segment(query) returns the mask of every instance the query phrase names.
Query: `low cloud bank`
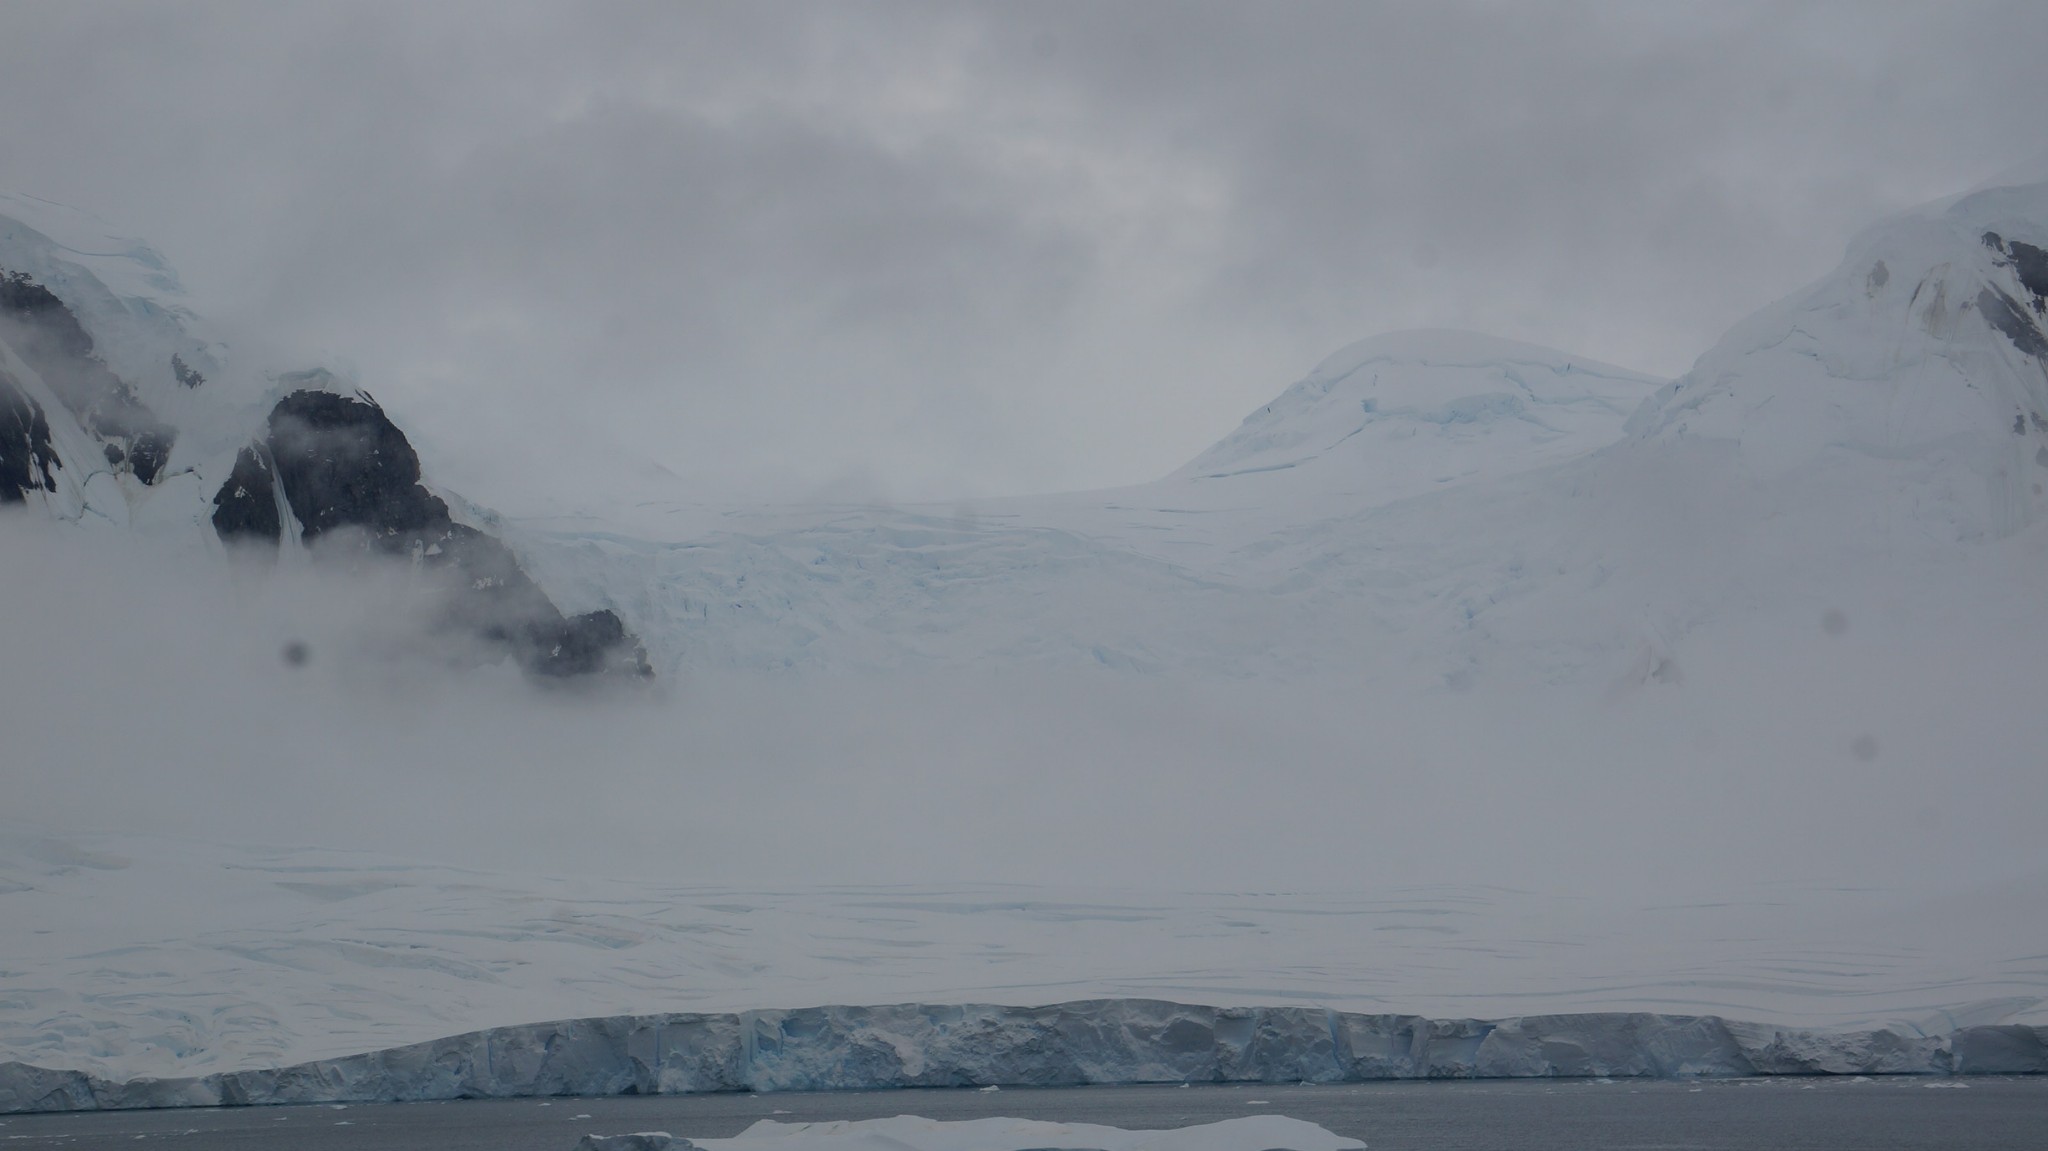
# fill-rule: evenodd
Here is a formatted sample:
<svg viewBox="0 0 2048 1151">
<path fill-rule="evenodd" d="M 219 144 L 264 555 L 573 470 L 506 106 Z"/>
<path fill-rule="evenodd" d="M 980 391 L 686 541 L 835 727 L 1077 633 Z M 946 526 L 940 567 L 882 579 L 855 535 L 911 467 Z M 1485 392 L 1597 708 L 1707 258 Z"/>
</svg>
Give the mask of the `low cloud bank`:
<svg viewBox="0 0 2048 1151">
<path fill-rule="evenodd" d="M 1291 891 L 1444 881 L 1592 892 L 1703 890 L 1783 876 L 1932 889 L 2040 870 L 2035 821 L 2048 799 L 2038 760 L 2048 723 L 2032 699 L 2040 629 L 2024 619 L 2002 633 L 1965 608 L 1856 600 L 1802 625 L 1764 613 L 1689 644 L 1681 684 L 1648 679 L 1623 691 L 1533 683 L 1428 690 L 1371 670 L 1287 683 L 1228 683 L 1101 672 L 753 678 L 704 674 L 623 690 L 547 689 L 500 662 L 453 667 L 446 645 L 418 640 L 431 609 L 401 563 L 343 575 L 291 565 L 248 565 L 178 538 L 108 534 L 0 517 L 0 588 L 5 588 L 9 657 L 0 678 L 9 818 L 61 830 L 155 832 L 221 841 L 340 845 L 495 868 L 737 883 L 999 881 Z"/>
</svg>

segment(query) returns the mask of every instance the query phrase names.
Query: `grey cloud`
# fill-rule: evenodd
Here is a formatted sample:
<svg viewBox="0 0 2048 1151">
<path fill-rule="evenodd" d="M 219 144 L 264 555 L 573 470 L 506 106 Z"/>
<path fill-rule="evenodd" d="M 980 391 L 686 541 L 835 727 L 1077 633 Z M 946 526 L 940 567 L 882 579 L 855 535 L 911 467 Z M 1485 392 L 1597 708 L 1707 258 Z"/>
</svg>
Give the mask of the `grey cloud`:
<svg viewBox="0 0 2048 1151">
<path fill-rule="evenodd" d="M 1676 373 L 1737 317 L 1830 267 L 1849 234 L 1878 215 L 1967 185 L 2037 147 L 2033 86 L 2048 19 L 2035 5 L 1032 5 L 214 5 L 14 6 L 0 41 L 0 185 L 72 203 L 156 242 L 213 309 L 308 355 L 344 356 L 481 499 L 515 501 L 534 460 L 637 456 L 673 469 L 704 494 L 939 496 L 1141 480 L 1176 466 L 1338 344 L 1391 327 L 1464 325 Z"/>
<path fill-rule="evenodd" d="M 2026 59 L 2048 42 L 2048 20 L 2032 6 L 1482 5 L 1337 5 L 1101 5 L 1073 11 L 1053 68 L 1129 121 L 1120 130 L 1198 151 L 1231 178 L 1226 244 L 1210 287 L 1214 308 L 1252 324 L 1287 323 L 1328 343 L 1368 327 L 1439 323 L 1479 326 L 1674 373 L 1739 316 L 1830 266 L 1848 235 L 1881 214 L 1955 190 L 1987 169 L 2038 147 Z"/>
</svg>

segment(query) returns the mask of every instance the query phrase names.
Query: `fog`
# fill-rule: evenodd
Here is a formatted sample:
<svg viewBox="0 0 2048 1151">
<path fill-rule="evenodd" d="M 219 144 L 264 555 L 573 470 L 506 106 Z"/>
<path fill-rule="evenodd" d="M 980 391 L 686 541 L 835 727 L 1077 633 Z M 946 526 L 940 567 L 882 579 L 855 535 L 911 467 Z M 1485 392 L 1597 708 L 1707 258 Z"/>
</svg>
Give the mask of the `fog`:
<svg viewBox="0 0 2048 1151">
<path fill-rule="evenodd" d="M 1683 685 L 1652 690 L 1602 684 L 1490 683 L 1462 693 L 1424 687 L 1371 662 L 1287 683 L 1100 672 L 940 671 L 776 678 L 689 673 L 651 687 L 545 688 L 501 663 L 450 673 L 448 648 L 419 639 L 431 601 L 401 569 L 356 575 L 242 564 L 195 545 L 29 522 L 0 516 L 0 585 L 10 589 L 6 818 L 60 832 L 151 832 L 218 842 L 326 845 L 489 869 L 732 884 L 995 881 L 1205 890 L 1331 890 L 1463 882 L 1584 895 L 1713 892 L 1782 879 L 1915 889 L 1964 886 L 2039 870 L 2036 817 L 2048 795 L 2035 755 L 2048 729 L 2032 699 L 2042 622 L 1898 601 L 1883 581 L 1842 588 L 1829 611 L 1772 612 L 1689 646 Z"/>
<path fill-rule="evenodd" d="M 2033 152 L 2048 11 L 2024 0 L 1917 4 L 1037 4 L 280 4 L 223 2 L 11 5 L 0 20 L 0 188 L 66 203 L 153 244 L 181 273 L 197 311 L 357 372 L 463 492 L 505 509 L 602 493 L 631 459 L 669 469 L 705 498 L 948 499 L 1144 482 L 1177 467 L 1337 346 L 1405 326 L 1463 326 L 1662 374 L 1676 374 L 1741 316 L 1833 266 L 1850 234 L 1887 213 L 1959 190 Z"/>
<path fill-rule="evenodd" d="M 76 387 L 0 347 L 68 470 L 0 517 L 0 898 L 30 909 L 0 955 L 0 1059 L 151 1075 L 422 1039 L 537 1014 L 793 1005 L 806 996 L 1173 994 L 1400 1003 L 1418 985 L 1469 1008 L 1782 1011 L 1825 1022 L 2039 1022 L 2047 797 L 2041 477 L 2048 432 L 2031 345 L 1966 311 L 2033 285 L 2035 250 L 1961 230 L 1916 269 L 1894 256 L 1724 358 L 1731 372 L 1674 395 L 1589 358 L 1676 378 L 1744 316 L 1828 272 L 1860 229 L 2034 158 L 2048 5 L 1992 0 L 1938 4 L 482 3 L 285 5 L 215 1 L 0 8 L 0 206 L 69 227 L 0 237 L 56 286 L 78 261 L 153 296 L 76 303 L 109 359 L 179 434 L 160 483 L 81 429 L 136 396 L 89 360 Z M 846 885 L 1014 885 L 1179 893 L 1149 928 L 941 891 L 909 917 L 841 898 Z M 423 493 L 396 438 L 292 437 L 280 394 L 364 388 L 419 453 Z M 1438 334 L 1282 389 L 1360 337 L 1427 325 L 1563 348 L 1558 357 Z M 1231 470 L 1135 487 L 1171 473 L 1261 409 Z M 602 673 L 570 680 L 576 619 L 603 622 Z M 227 491 L 232 514 L 266 555 L 222 544 L 211 514 Z M 199 388 L 158 370 L 174 346 L 208 369 Z M 333 512 L 324 557 L 291 532 Z"/>
</svg>

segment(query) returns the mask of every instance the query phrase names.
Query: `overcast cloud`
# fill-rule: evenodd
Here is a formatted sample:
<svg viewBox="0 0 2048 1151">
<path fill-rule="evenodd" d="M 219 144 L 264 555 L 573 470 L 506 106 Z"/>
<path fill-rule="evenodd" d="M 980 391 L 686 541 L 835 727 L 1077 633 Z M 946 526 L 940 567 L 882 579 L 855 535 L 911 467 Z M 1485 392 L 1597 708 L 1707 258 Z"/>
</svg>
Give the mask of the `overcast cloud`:
<svg viewBox="0 0 2048 1151">
<path fill-rule="evenodd" d="M 0 187 L 59 200 L 150 240 L 179 267 L 204 310 L 306 355 L 342 360 L 431 446 L 429 466 L 485 503 L 518 505 L 560 478 L 641 460 L 666 466 L 704 497 L 935 498 L 1139 482 L 1173 469 L 1339 345 L 1402 326 L 1467 326 L 1662 373 L 1679 373 L 1734 320 L 1832 267 L 1849 235 L 1883 214 L 1972 185 L 2042 149 L 2038 65 L 2048 47 L 2048 8 L 2029 2 L 1841 5 L 527 4 L 493 1 L 413 5 L 0 3 Z"/>
</svg>

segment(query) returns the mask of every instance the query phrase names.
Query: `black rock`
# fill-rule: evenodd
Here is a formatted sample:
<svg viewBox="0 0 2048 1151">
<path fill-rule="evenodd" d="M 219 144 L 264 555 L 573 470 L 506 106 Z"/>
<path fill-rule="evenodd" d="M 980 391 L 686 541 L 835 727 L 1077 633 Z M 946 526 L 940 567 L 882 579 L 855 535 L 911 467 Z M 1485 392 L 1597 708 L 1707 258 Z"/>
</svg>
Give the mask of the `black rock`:
<svg viewBox="0 0 2048 1151">
<path fill-rule="evenodd" d="M 1996 287 L 1986 287 L 1980 291 L 1976 301 L 1978 308 L 1988 322 L 2008 337 L 2021 352 L 2043 359 L 2048 359 L 2048 339 L 2022 306 Z"/>
<path fill-rule="evenodd" d="M 437 628 L 452 638 L 512 657 L 531 674 L 556 679 L 590 676 L 652 676 L 643 649 L 610 610 L 566 618 L 496 537 L 452 519 L 445 502 L 421 486 L 419 458 L 403 433 L 370 397 L 309 388 L 290 393 L 273 408 L 263 442 L 245 448 L 214 502 L 213 526 L 224 541 L 280 543 L 283 536 L 274 493 L 279 489 L 299 526 L 301 541 L 331 562 L 373 555 L 409 561 L 423 581 L 441 594 Z"/>
<path fill-rule="evenodd" d="M 2039 311 L 2039 301 L 2048 296 L 2048 251 L 2019 241 L 2010 241 L 2006 249 L 2012 257 L 2014 267 L 2023 285 L 2036 299 L 2036 311 Z"/>
<path fill-rule="evenodd" d="M 54 492 L 57 488 L 54 475 L 61 462 L 52 444 L 49 424 L 42 408 L 22 392 L 18 381 L 0 371 L 0 503 L 24 503 L 29 491 Z"/>
<path fill-rule="evenodd" d="M 274 480 L 264 453 L 254 446 L 241 449 L 228 480 L 214 497 L 212 523 L 218 536 L 227 543 L 266 542 L 274 547 L 281 543 L 281 527 L 274 491 Z"/>
<path fill-rule="evenodd" d="M 571 617 L 551 634 L 537 635 L 536 660 L 530 665 L 537 674 L 555 677 L 569 677 L 598 674 L 623 675 L 651 678 L 653 674 L 643 647 L 628 635 L 621 620 L 611 610 L 600 610 Z"/>
<path fill-rule="evenodd" d="M 44 364 L 63 359 L 81 360 L 91 358 L 95 352 L 94 341 L 74 315 L 55 294 L 25 273 L 0 271 L 0 314 L 36 331 L 42 339 L 34 349 L 37 358 L 24 357 L 41 373 Z"/>
<path fill-rule="evenodd" d="M 2031 295 L 2032 310 L 2038 315 L 2048 314 L 2048 251 L 2021 241 L 2008 241 L 1995 232 L 1985 232 L 1981 238 L 1984 245 L 2009 258 L 1998 262 L 2000 266 L 2013 268 L 2026 291 Z"/>
<path fill-rule="evenodd" d="M 287 395 L 271 412 L 266 445 L 306 544 L 342 526 L 363 529 L 373 544 L 391 553 L 406 550 L 421 536 L 437 534 L 450 521 L 445 503 L 420 486 L 420 462 L 408 440 L 375 402 L 365 395 L 345 396 L 326 391 L 304 390 Z"/>
<path fill-rule="evenodd" d="M 89 431 L 116 450 L 108 455 L 111 466 L 128 466 L 146 485 L 159 479 L 177 433 L 141 402 L 130 385 L 118 378 L 96 355 L 92 338 L 57 296 L 25 274 L 0 271 L 0 334 Z"/>
</svg>

